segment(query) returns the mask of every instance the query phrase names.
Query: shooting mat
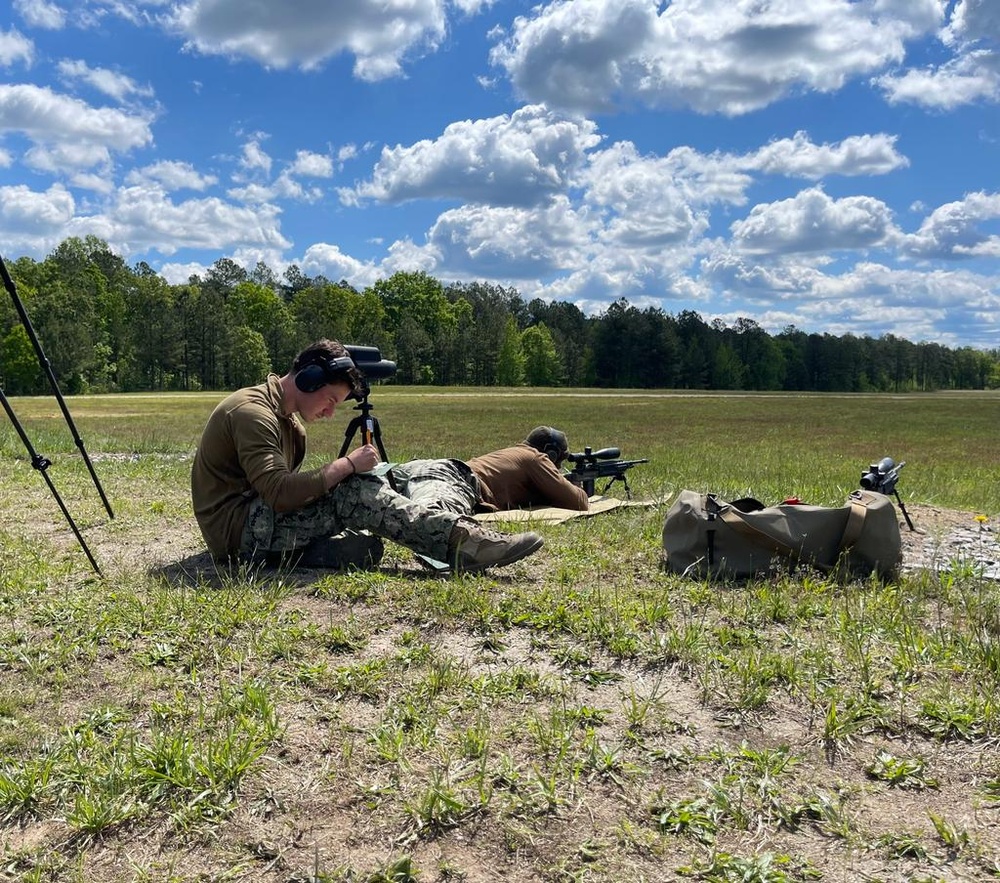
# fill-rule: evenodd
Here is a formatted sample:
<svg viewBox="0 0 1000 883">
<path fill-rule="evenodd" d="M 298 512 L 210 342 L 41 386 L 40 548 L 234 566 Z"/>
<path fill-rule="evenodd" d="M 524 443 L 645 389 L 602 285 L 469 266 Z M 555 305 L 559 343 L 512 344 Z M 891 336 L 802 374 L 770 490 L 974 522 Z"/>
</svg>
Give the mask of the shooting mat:
<svg viewBox="0 0 1000 883">
<path fill-rule="evenodd" d="M 650 507 L 665 502 L 665 500 L 632 501 L 598 495 L 590 496 L 590 507 L 588 511 L 573 510 L 550 506 L 537 506 L 483 513 L 479 513 L 473 516 L 478 522 L 542 522 L 556 524 L 580 517 L 588 517 L 627 507 Z"/>
<path fill-rule="evenodd" d="M 590 510 L 582 511 L 549 506 L 536 506 L 474 514 L 473 518 L 482 523 L 498 522 L 519 523 L 527 525 L 541 523 L 558 524 L 576 518 L 593 516 L 628 507 L 651 507 L 667 501 L 668 497 L 658 501 L 653 500 L 635 501 L 597 495 L 589 497 L 590 503 Z M 427 568 L 439 574 L 450 573 L 450 568 L 446 563 L 417 554 L 416 559 Z"/>
</svg>

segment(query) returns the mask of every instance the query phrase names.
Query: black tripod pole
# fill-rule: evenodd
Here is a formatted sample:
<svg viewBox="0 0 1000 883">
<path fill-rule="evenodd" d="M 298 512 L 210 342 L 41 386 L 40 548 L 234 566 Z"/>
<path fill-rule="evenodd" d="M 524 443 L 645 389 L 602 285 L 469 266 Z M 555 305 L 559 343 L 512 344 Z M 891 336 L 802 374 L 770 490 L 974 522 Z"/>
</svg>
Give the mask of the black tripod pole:
<svg viewBox="0 0 1000 883">
<path fill-rule="evenodd" d="M 339 457 L 345 457 L 355 436 L 360 431 L 362 444 L 375 444 L 383 462 L 388 462 L 388 457 L 382 439 L 381 428 L 377 418 L 371 414 L 373 407 L 370 403 L 366 394 L 354 409 L 362 412 L 350 421 L 345 431 L 345 438 L 339 453 Z M 391 470 L 385 474 L 392 490 L 397 490 L 396 482 Z"/>
<path fill-rule="evenodd" d="M 32 467 L 40 472 L 69 524 L 95 572 L 100 576 L 101 572 L 96 562 L 73 519 L 54 485 L 47 471 L 52 462 L 36 452 L 10 405 L 8 399 L 0 387 L 0 402 L 10 419 L 27 450 L 30 458 Z"/>
<path fill-rule="evenodd" d="M 345 431 L 345 438 L 339 453 L 339 457 L 344 457 L 349 450 L 354 436 L 360 431 L 362 444 L 375 444 L 383 461 L 387 461 L 387 455 L 382 441 L 381 430 L 378 419 L 371 414 L 373 407 L 365 397 L 354 409 L 361 411 L 360 415 L 353 418 L 349 423 Z"/>
<path fill-rule="evenodd" d="M 100 482 L 60 390 L 55 376 L 17 292 L 15 284 L 1 256 L 0 258 L 0 275 L 13 301 L 16 310 L 33 346 L 41 366 L 45 373 L 78 449 L 82 456 L 109 517 L 114 518 L 114 513 Z"/>
</svg>

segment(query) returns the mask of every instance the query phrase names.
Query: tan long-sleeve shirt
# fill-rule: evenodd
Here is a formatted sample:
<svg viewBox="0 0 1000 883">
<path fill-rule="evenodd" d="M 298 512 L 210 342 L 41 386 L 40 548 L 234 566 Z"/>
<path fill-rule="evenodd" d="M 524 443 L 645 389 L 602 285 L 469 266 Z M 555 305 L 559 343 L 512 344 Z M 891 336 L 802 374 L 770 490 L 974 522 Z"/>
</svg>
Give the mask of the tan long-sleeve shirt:
<svg viewBox="0 0 1000 883">
<path fill-rule="evenodd" d="M 547 505 L 582 511 L 588 510 L 589 502 L 586 491 L 570 482 L 548 456 L 526 443 L 520 443 L 514 446 L 491 452 L 467 461 L 469 466 L 480 480 L 483 502 L 487 508 L 509 509 L 527 505 Z"/>
<path fill-rule="evenodd" d="M 320 497 L 326 489 L 321 470 L 299 473 L 306 450 L 306 431 L 298 418 L 284 413 L 280 377 L 271 373 L 264 384 L 239 390 L 228 396 L 215 408 L 206 425 L 194 459 L 191 477 L 192 501 L 196 518 L 207 545 L 215 556 L 224 556 L 238 552 L 248 510 L 253 499 L 258 496 L 275 511 L 293 511 Z"/>
</svg>

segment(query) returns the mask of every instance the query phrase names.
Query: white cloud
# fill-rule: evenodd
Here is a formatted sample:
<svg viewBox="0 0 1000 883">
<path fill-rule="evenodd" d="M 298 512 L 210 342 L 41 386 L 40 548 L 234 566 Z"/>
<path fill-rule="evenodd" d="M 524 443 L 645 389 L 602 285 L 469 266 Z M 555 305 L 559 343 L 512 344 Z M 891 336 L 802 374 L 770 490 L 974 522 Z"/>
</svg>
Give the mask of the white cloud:
<svg viewBox="0 0 1000 883">
<path fill-rule="evenodd" d="M 796 303 L 825 296 L 825 293 L 813 293 L 822 277 L 821 269 L 812 263 L 796 258 L 775 261 L 766 266 L 759 264 L 723 245 L 701 261 L 700 269 L 707 284 L 725 293 L 728 298 L 736 296 L 763 305 L 791 301 Z"/>
<path fill-rule="evenodd" d="M 110 152 L 104 145 L 84 142 L 64 142 L 46 146 L 34 146 L 24 153 L 24 163 L 35 170 L 57 174 L 82 169 L 90 169 L 98 165 L 106 170 L 110 166 L 111 158 Z"/>
<path fill-rule="evenodd" d="M 817 145 L 811 142 L 806 132 L 799 131 L 792 138 L 773 141 L 749 157 L 748 167 L 770 174 L 777 174 L 818 180 L 830 174 L 849 176 L 865 176 L 886 174 L 908 166 L 910 161 L 895 150 L 896 137 L 884 133 L 849 137 L 836 144 Z"/>
<path fill-rule="evenodd" d="M 989 193 L 980 192 L 967 195 L 964 199 L 940 206 L 925 219 L 916 233 L 905 237 L 904 250 L 917 257 L 938 259 L 1000 256 L 1000 236 L 983 231 L 983 223 L 1000 219 L 1000 193 Z"/>
<path fill-rule="evenodd" d="M 478 14 L 482 9 L 491 7 L 496 0 L 450 0 L 451 4 L 457 8 L 463 13 L 468 16 Z"/>
<path fill-rule="evenodd" d="M 215 197 L 211 197 L 173 202 L 161 188 L 151 185 L 132 185 L 118 190 L 112 204 L 107 207 L 105 214 L 114 232 L 106 238 L 124 244 L 127 252 L 142 252 L 152 248 L 163 254 L 172 254 L 183 248 L 206 249 L 229 251 L 236 247 L 287 248 L 290 244 L 281 233 L 278 221 L 280 210 L 271 204 L 249 207 L 231 204 Z"/>
<path fill-rule="evenodd" d="M 1000 310 L 1000 298 L 996 290 L 996 281 L 973 274 L 934 270 L 925 272 L 896 269 L 879 264 L 861 262 L 842 275 L 817 278 L 814 290 L 822 299 L 840 303 L 841 307 L 834 315 L 817 313 L 810 323 L 815 327 L 830 328 L 830 333 L 863 333 L 876 336 L 890 332 L 914 341 L 933 340 L 943 342 L 941 328 L 948 327 L 951 334 L 961 340 L 976 336 L 976 326 L 984 309 L 991 310 L 994 318 Z"/>
<path fill-rule="evenodd" d="M 59 30 L 65 25 L 66 13 L 60 6 L 47 0 L 14 0 L 13 6 L 25 23 L 31 27 Z"/>
<path fill-rule="evenodd" d="M 504 69 L 522 96 L 551 106 L 593 112 L 639 103 L 654 108 L 689 107 L 703 113 L 745 114 L 803 90 L 834 92 L 852 78 L 873 73 L 905 57 L 904 41 L 930 30 L 940 21 L 941 4 L 930 0 L 905 5 L 858 3 L 847 0 L 805 0 L 765 3 L 724 0 L 677 0 L 665 5 L 655 0 L 556 0 L 516 19 L 507 37 L 492 50 L 491 62 Z"/>
<path fill-rule="evenodd" d="M 0 238 L 6 253 L 35 255 L 40 258 L 49 252 L 69 235 L 74 228 L 77 205 L 71 193 L 62 184 L 55 184 L 43 192 L 34 191 L 25 185 L 17 185 L 0 187 Z"/>
<path fill-rule="evenodd" d="M 191 47 L 203 53 L 247 57 L 269 67 L 280 68 L 299 66 L 305 69 L 315 68 L 331 57 L 346 52 L 355 56 L 354 74 L 361 79 L 373 81 L 401 75 L 403 58 L 416 49 L 434 50 L 446 34 L 447 4 L 444 0 L 387 0 L 378 4 L 365 0 L 297 0 L 293 7 L 281 2 L 246 3 L 242 0 L 188 0 L 177 5 L 171 15 L 170 26 L 185 36 Z M 466 13 L 476 12 L 482 4 L 473 0 L 461 0 L 459 7 Z"/>
<path fill-rule="evenodd" d="M 834 252 L 841 249 L 863 249 L 887 245 L 899 234 L 893 224 L 891 210 L 881 201 L 865 195 L 833 200 L 819 188 L 810 188 L 789 199 L 755 206 L 747 217 L 731 225 L 735 247 L 743 252 L 760 254 L 819 253 Z"/>
<path fill-rule="evenodd" d="M 958 0 L 953 9 L 950 22 L 938 33 L 942 43 L 955 51 L 955 56 L 939 64 L 887 73 L 872 80 L 882 90 L 891 103 L 907 103 L 934 109 L 947 110 L 981 101 L 1000 102 L 1000 6 L 993 0 Z"/>
<path fill-rule="evenodd" d="M 400 202 L 412 199 L 445 198 L 505 205 L 531 205 L 566 190 L 574 172 L 582 163 L 585 151 L 599 143 L 595 124 L 589 121 L 567 119 L 551 113 L 541 106 L 526 106 L 510 114 L 487 119 L 451 123 L 436 140 L 423 140 L 409 147 L 384 148 L 371 180 L 340 192 L 342 201 L 349 204 L 368 198 L 388 202 Z"/>
<path fill-rule="evenodd" d="M 358 156 L 359 152 L 356 144 L 344 144 L 337 152 L 337 157 L 338 163 L 342 164 Z"/>
<path fill-rule="evenodd" d="M 116 190 L 99 202 L 77 204 L 69 191 L 57 183 L 44 192 L 36 192 L 23 185 L 0 188 L 0 238 L 22 253 L 42 255 L 68 237 L 93 234 L 106 241 L 114 252 L 136 259 L 150 252 L 169 255 L 186 248 L 226 253 L 242 249 L 278 255 L 291 244 L 280 232 L 280 210 L 273 205 L 241 206 L 213 197 L 173 201 L 163 188 L 149 180 Z"/>
<path fill-rule="evenodd" d="M 108 14 L 112 14 L 134 25 L 141 26 L 155 21 L 160 10 L 168 8 L 171 4 L 171 0 L 91 0 L 91 5 L 84 6 L 77 4 L 74 9 L 74 25 L 86 29 L 98 27 Z"/>
<path fill-rule="evenodd" d="M 127 184 L 133 185 L 151 181 L 159 183 L 168 191 L 187 189 L 203 191 L 219 182 L 214 175 L 204 174 L 195 169 L 191 163 L 165 160 L 140 168 L 134 169 L 128 173 L 125 180 Z"/>
<path fill-rule="evenodd" d="M 391 243 L 386 258 L 379 264 L 380 276 L 389 276 L 396 272 L 420 272 L 433 273 L 437 271 L 440 265 L 441 256 L 436 248 L 432 244 L 418 245 L 408 238 Z M 448 277 L 443 275 L 442 282 L 447 281 Z"/>
<path fill-rule="evenodd" d="M 334 282 L 346 279 L 356 286 L 361 287 L 372 283 L 382 275 L 372 264 L 360 261 L 341 252 L 338 246 L 326 243 L 315 243 L 306 250 L 301 260 L 296 262 L 302 271 L 308 275 L 322 275 Z"/>
<path fill-rule="evenodd" d="M 242 173 L 233 176 L 237 185 L 228 191 L 229 196 L 242 202 L 259 204 L 270 203 L 279 198 L 312 203 L 322 198 L 324 192 L 318 187 L 302 185 L 294 176 L 327 178 L 333 175 L 333 160 L 328 156 L 304 150 L 297 151 L 295 159 L 272 180 L 268 180 L 274 164 L 273 158 L 262 149 L 261 142 L 269 136 L 259 133 L 244 144 L 239 164 Z"/>
<path fill-rule="evenodd" d="M 559 196 L 544 208 L 526 209 L 516 207 L 469 205 L 442 213 L 428 233 L 428 243 L 440 256 L 440 267 L 450 273 L 517 279 L 525 279 L 569 268 L 586 259 L 591 233 L 595 232 L 585 215 L 574 210 L 566 197 Z"/>
<path fill-rule="evenodd" d="M 7 31 L 0 31 L 0 65 L 7 67 L 19 61 L 30 67 L 34 59 L 34 45 L 32 41 L 21 34 L 15 29 Z"/>
<path fill-rule="evenodd" d="M 290 166 L 288 170 L 290 174 L 324 178 L 330 178 L 333 174 L 333 162 L 329 156 L 305 150 L 298 150 L 294 161 Z"/>
<path fill-rule="evenodd" d="M 579 182 L 585 187 L 585 201 L 596 210 L 595 215 L 604 219 L 605 226 L 601 236 L 608 244 L 623 248 L 654 249 L 680 245 L 706 232 L 707 219 L 692 208 L 692 203 L 703 206 L 720 197 L 737 202 L 742 201 L 749 178 L 725 167 L 725 163 L 699 162 L 703 159 L 693 151 L 673 152 L 666 157 L 640 157 L 632 144 L 621 142 L 592 156 L 590 166 Z"/>
<path fill-rule="evenodd" d="M 59 62 L 58 71 L 65 78 L 71 80 L 80 80 L 101 92 L 113 98 L 120 103 L 133 96 L 149 97 L 154 93 L 150 87 L 139 86 L 132 78 L 120 73 L 103 68 L 92 68 L 83 61 L 66 59 Z"/>
<path fill-rule="evenodd" d="M 801 131 L 792 138 L 779 140 L 745 156 L 720 153 L 705 155 L 686 147 L 673 149 L 665 156 L 640 156 L 632 143 L 621 142 L 589 156 L 589 166 L 577 182 L 585 188 L 584 201 L 604 211 L 608 223 L 602 237 L 621 246 L 645 248 L 696 242 L 708 229 L 706 209 L 714 203 L 744 205 L 748 187 L 754 182 L 748 171 L 818 179 L 833 173 L 852 175 L 885 173 L 909 163 L 894 150 L 894 138 L 884 135 L 851 137 L 835 144 L 816 145 Z"/>
<path fill-rule="evenodd" d="M 940 66 L 923 69 L 911 69 L 900 74 L 879 76 L 874 81 L 884 92 L 891 104 L 908 103 L 934 109 L 948 110 L 982 100 L 1000 101 L 1000 56 L 989 50 L 976 50 L 960 56 Z"/>
<path fill-rule="evenodd" d="M 45 192 L 33 191 L 25 185 L 0 187 L 0 213 L 5 231 L 14 235 L 48 233 L 56 234 L 73 218 L 76 206 L 72 194 L 60 184 L 54 184 Z"/>
<path fill-rule="evenodd" d="M 68 182 L 74 188 L 93 191 L 99 194 L 109 194 L 113 192 L 114 188 L 114 183 L 108 175 L 103 175 L 90 172 L 77 171 L 70 176 Z"/>
<path fill-rule="evenodd" d="M 944 35 L 947 42 L 973 43 L 979 41 L 1000 42 L 1000 6 L 993 0 L 959 0 L 955 7 L 952 19 Z"/>
<path fill-rule="evenodd" d="M 260 146 L 261 135 L 245 143 L 243 147 L 240 162 L 240 167 L 252 172 L 259 171 L 269 175 L 272 164 L 272 159 Z"/>
<path fill-rule="evenodd" d="M 263 133 L 257 133 L 243 145 L 239 163 L 239 173 L 233 175 L 234 186 L 227 191 L 229 196 L 242 202 L 260 204 L 269 203 L 279 199 L 314 202 L 322 198 L 324 194 L 320 187 L 302 185 L 295 176 L 319 178 L 327 178 L 333 176 L 333 161 L 329 156 L 305 150 L 298 150 L 294 158 L 272 181 L 270 177 L 275 160 L 262 148 L 261 142 L 270 137 Z"/>
<path fill-rule="evenodd" d="M 773 333 L 788 325 L 818 329 L 834 335 L 850 334 L 877 337 L 884 334 L 894 334 L 914 341 L 929 340 L 954 346 L 980 337 L 983 322 L 994 323 L 1000 307 L 997 279 L 971 273 L 937 270 L 898 269 L 872 262 L 858 262 L 841 273 L 826 273 L 817 266 L 793 259 L 779 261 L 764 269 L 730 252 L 720 252 L 703 262 L 704 281 L 716 290 L 712 300 L 717 316 L 731 322 L 739 315 L 753 314 L 759 323 Z"/>
<path fill-rule="evenodd" d="M 162 265 L 158 272 L 169 284 L 176 285 L 186 284 L 192 275 L 204 278 L 209 268 L 207 265 L 198 262 L 178 263 L 169 262 Z"/>
<path fill-rule="evenodd" d="M 229 196 L 240 201 L 250 203 L 267 203 L 279 199 L 284 199 L 308 202 L 314 202 L 322 198 L 323 192 L 317 187 L 305 187 L 293 178 L 286 169 L 273 181 L 267 184 L 251 183 L 244 186 L 231 188 L 227 192 Z"/>
<path fill-rule="evenodd" d="M 504 69 L 522 95 L 551 106 L 593 111 L 610 109 L 619 95 L 633 91 L 633 81 L 651 75 L 643 60 L 654 45 L 657 22 L 656 3 L 651 0 L 584 0 L 576 3 L 556 2 L 533 8 L 534 18 L 519 16 L 514 21 L 511 35 L 492 49 L 490 61 Z"/>
<path fill-rule="evenodd" d="M 0 131 L 19 131 L 40 144 L 49 143 L 102 145 L 110 150 L 125 151 L 151 143 L 150 119 L 145 115 L 138 115 L 112 108 L 95 108 L 78 99 L 55 93 L 51 89 L 28 84 L 0 85 Z"/>
<path fill-rule="evenodd" d="M 589 167 L 579 176 L 579 184 L 586 188 L 586 199 L 597 205 L 610 207 L 620 213 L 658 213 L 656 203 L 664 203 L 662 210 L 671 214 L 679 200 L 699 207 L 715 203 L 742 204 L 746 201 L 745 192 L 753 180 L 742 169 L 743 162 L 737 157 L 724 154 L 705 155 L 688 147 L 675 148 L 665 156 L 642 156 L 631 142 L 618 142 L 610 147 L 589 155 Z"/>
<path fill-rule="evenodd" d="M 262 247 L 254 244 L 253 246 L 242 246 L 235 249 L 231 255 L 231 259 L 245 268 L 248 272 L 252 272 L 258 263 L 263 263 L 279 277 L 287 267 L 283 254 L 283 249 L 273 247 Z"/>
</svg>

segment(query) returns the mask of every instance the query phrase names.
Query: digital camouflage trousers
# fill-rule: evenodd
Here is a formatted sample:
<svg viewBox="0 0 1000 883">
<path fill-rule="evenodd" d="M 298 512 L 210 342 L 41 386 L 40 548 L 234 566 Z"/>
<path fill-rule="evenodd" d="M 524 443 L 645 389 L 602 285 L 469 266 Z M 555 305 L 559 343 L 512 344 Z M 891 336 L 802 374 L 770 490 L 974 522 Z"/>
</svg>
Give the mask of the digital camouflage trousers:
<svg viewBox="0 0 1000 883">
<path fill-rule="evenodd" d="M 439 560 L 448 559 L 448 543 L 456 520 L 470 514 L 480 500 L 478 481 L 467 465 L 459 459 L 411 460 L 392 467 L 392 483 L 385 477 L 369 473 L 355 475 L 341 482 L 318 500 L 298 510 L 277 513 L 257 497 L 251 505 L 242 536 L 241 551 L 246 554 L 284 552 L 304 547 L 316 538 L 336 535 L 346 531 L 366 531 L 404 546 L 419 554 Z"/>
</svg>

